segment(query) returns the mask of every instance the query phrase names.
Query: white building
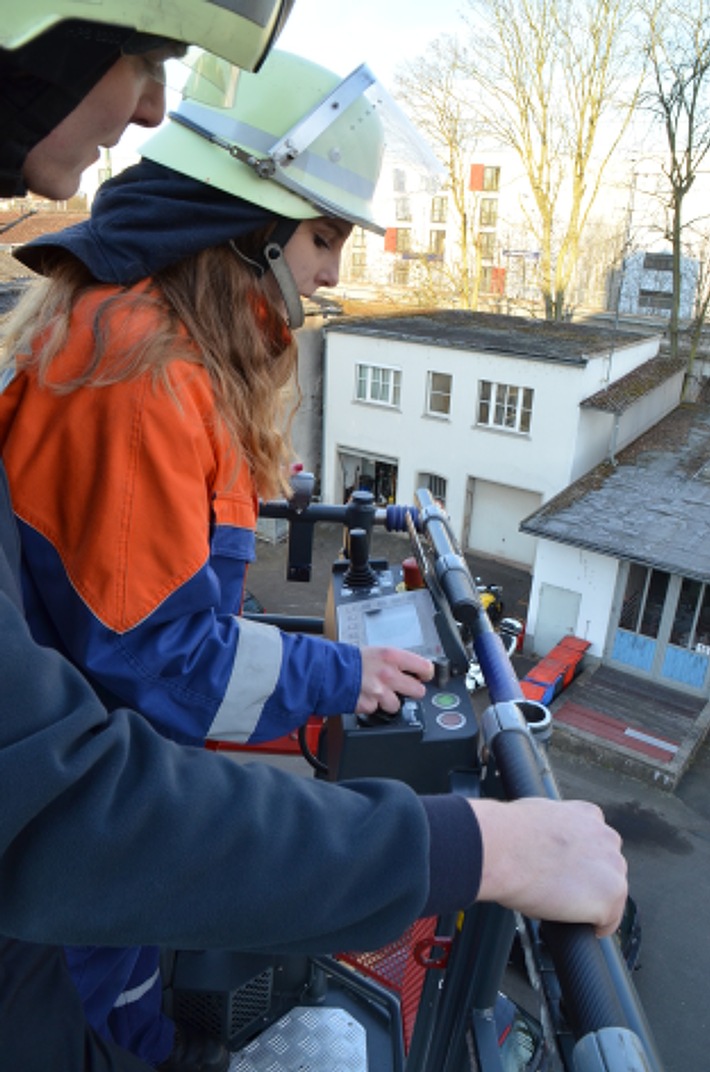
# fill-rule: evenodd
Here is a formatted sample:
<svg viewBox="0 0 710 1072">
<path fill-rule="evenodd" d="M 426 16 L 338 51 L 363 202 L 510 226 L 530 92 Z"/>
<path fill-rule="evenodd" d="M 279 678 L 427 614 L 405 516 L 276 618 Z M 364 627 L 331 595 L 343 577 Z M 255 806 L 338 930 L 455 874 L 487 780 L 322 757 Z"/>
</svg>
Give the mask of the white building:
<svg viewBox="0 0 710 1072">
<path fill-rule="evenodd" d="M 398 165 L 396 160 L 386 158 L 375 201 L 375 217 L 388 226 L 384 237 L 355 227 L 343 252 L 339 295 L 358 298 L 384 297 L 401 304 L 429 306 L 435 293 L 439 301 L 444 295 L 448 304 L 456 304 L 458 292 L 455 282 L 462 262 L 461 243 L 461 220 L 457 217 L 451 190 L 439 184 L 435 178 Z M 468 261 L 476 290 L 475 304 L 482 308 L 497 308 L 505 289 L 506 260 L 499 231 L 501 198 L 506 201 L 505 182 L 498 154 L 479 154 L 468 168 L 463 200 L 466 216 L 466 240 L 469 246 Z M 508 230 L 504 240 L 510 244 Z"/>
<path fill-rule="evenodd" d="M 528 568 L 534 573 L 528 621 L 529 647 L 542 654 L 569 631 L 592 641 L 591 655 L 603 656 L 607 642 L 609 618 L 618 579 L 618 561 L 539 540 L 534 526 L 522 531 L 520 524 L 601 463 L 613 468 L 620 452 L 677 407 L 683 380 L 683 363 L 659 356 L 659 335 L 620 334 L 586 325 L 565 325 L 457 311 L 330 322 L 325 328 L 324 423 L 321 483 L 323 500 L 341 503 L 357 486 L 372 489 L 378 501 L 411 502 L 417 487 L 426 486 L 443 501 L 463 548 Z"/>
<path fill-rule="evenodd" d="M 606 663 L 652 681 L 700 696 L 710 696 L 710 407 L 703 403 L 679 406 L 617 455 L 613 464 L 600 465 L 523 521 L 523 528 L 539 538 L 528 620 L 538 650 L 546 650 L 569 631 L 590 641 L 590 653 Z"/>
<path fill-rule="evenodd" d="M 456 311 L 339 321 L 326 324 L 322 492 L 327 501 L 342 501 L 355 486 L 371 487 L 379 501 L 409 501 L 417 487 L 427 486 L 444 502 L 463 547 L 532 568 L 536 541 L 519 531 L 520 521 L 614 450 L 619 449 L 666 413 L 677 401 L 681 374 L 678 370 L 636 410 L 616 417 L 582 406 L 583 401 L 658 355 L 659 336 L 622 335 L 581 325 L 564 325 Z"/>
<path fill-rule="evenodd" d="M 449 184 L 436 185 L 387 157 L 375 201 L 376 217 L 388 227 L 384 238 L 356 228 L 344 250 L 339 295 L 350 298 L 376 298 L 423 308 L 442 304 L 506 313 L 527 313 L 540 311 L 539 247 L 529 221 L 537 215 L 529 181 L 516 154 L 508 148 L 486 144 L 473 148 L 465 172 L 465 189 L 455 199 Z M 668 315 L 670 296 L 667 196 L 662 196 L 664 153 L 658 152 L 641 163 L 620 153 L 609 163 L 580 240 L 579 260 L 565 294 L 569 313 L 576 316 L 602 310 L 651 317 Z M 704 209 L 710 186 L 710 173 L 701 170 L 686 201 L 681 318 L 693 316 L 699 279 L 698 264 L 707 260 L 710 235 Z M 474 294 L 466 306 L 455 286 L 464 264 L 474 281 Z M 468 249 L 464 257 L 461 248 L 461 220 L 455 202 L 459 199 L 465 211 Z M 568 198 L 562 193 L 555 207 L 560 230 L 569 211 Z"/>
</svg>

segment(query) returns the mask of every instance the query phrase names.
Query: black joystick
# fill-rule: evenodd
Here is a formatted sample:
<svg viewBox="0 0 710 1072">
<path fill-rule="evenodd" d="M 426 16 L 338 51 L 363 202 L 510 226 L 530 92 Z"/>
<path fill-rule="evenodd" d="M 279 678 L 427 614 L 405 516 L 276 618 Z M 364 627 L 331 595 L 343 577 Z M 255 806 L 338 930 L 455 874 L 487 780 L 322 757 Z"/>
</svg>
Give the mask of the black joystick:
<svg viewBox="0 0 710 1072">
<path fill-rule="evenodd" d="M 373 587 L 377 582 L 377 577 L 369 562 L 369 534 L 365 529 L 359 528 L 349 530 L 348 547 L 348 552 L 350 564 L 344 578 L 344 584 L 352 588 Z"/>
<path fill-rule="evenodd" d="M 361 713 L 356 716 L 358 724 L 364 727 L 372 727 L 390 724 L 400 717 L 400 710 L 393 712 L 389 712 L 379 707 L 374 712 L 367 714 Z"/>
</svg>

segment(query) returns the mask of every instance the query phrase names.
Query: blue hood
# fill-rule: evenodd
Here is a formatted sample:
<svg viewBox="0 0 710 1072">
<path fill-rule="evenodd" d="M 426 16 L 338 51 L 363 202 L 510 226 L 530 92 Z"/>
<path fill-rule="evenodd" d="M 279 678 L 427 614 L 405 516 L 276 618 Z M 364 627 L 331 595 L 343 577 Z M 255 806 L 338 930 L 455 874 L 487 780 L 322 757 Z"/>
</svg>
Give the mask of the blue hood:
<svg viewBox="0 0 710 1072">
<path fill-rule="evenodd" d="M 102 185 L 95 199 L 89 220 L 59 232 L 42 236 L 15 251 L 15 257 L 33 271 L 50 275 L 53 261 L 63 253 L 70 253 L 84 264 L 99 282 L 131 285 L 188 256 L 252 232 L 281 218 L 261 207 L 194 180 L 148 160 L 143 160 Z"/>
</svg>

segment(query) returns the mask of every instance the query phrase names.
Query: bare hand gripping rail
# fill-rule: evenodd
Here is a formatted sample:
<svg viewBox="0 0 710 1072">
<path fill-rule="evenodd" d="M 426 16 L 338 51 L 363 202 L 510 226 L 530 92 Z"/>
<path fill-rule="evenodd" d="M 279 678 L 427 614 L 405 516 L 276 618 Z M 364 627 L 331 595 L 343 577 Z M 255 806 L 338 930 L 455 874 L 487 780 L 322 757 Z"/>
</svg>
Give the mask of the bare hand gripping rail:
<svg viewBox="0 0 710 1072">
<path fill-rule="evenodd" d="M 575 1052 L 575 1066 L 582 1071 L 622 1069 L 642 1072 L 660 1072 L 662 1068 L 650 1030 L 614 938 L 597 939 L 590 926 L 553 923 L 542 924 L 540 932 L 551 954 L 564 996 L 566 1016 L 579 1043 Z M 435 549 L 438 580 L 458 621 L 469 628 L 492 703 L 482 718 L 485 743 L 493 753 L 507 799 L 556 795 L 545 758 L 541 754 L 515 702 L 525 699 L 504 647 L 479 602 L 476 586 L 452 537 L 445 515 L 435 507 L 427 490 L 417 492 L 422 510 L 421 527 Z"/>
<path fill-rule="evenodd" d="M 505 648 L 481 604 L 477 588 L 443 511 L 437 506 L 426 488 L 416 493 L 420 508 L 397 506 L 377 509 L 368 492 L 356 492 L 349 503 L 341 506 L 310 504 L 309 495 L 260 505 L 261 516 L 289 520 L 289 580 L 309 580 L 314 524 L 319 521 L 341 523 L 352 533 L 363 534 L 367 545 L 374 524 L 409 533 L 426 583 L 448 607 L 453 618 L 470 637 L 492 701 L 480 720 L 485 749 L 493 758 L 498 790 L 507 799 L 535 796 L 559 797 L 554 777 L 523 713 L 526 700 Z M 653 1037 L 615 938 L 596 939 L 591 926 L 534 922 L 541 941 L 551 957 L 561 991 L 564 1017 L 575 1039 L 571 1063 L 575 1072 L 664 1072 Z M 486 964 L 504 962 L 514 924 L 512 914 L 496 905 L 478 905 L 465 914 L 463 925 L 454 943 L 441 994 L 424 1046 L 414 1047 L 406 1064 L 407 1072 L 460 1072 L 466 1060 L 466 1035 L 472 1014 L 485 1018 L 486 1004 L 494 1002 L 497 983 Z M 483 1031 L 477 1061 L 486 1071 L 500 1059 L 486 1049 L 486 1037 Z"/>
</svg>

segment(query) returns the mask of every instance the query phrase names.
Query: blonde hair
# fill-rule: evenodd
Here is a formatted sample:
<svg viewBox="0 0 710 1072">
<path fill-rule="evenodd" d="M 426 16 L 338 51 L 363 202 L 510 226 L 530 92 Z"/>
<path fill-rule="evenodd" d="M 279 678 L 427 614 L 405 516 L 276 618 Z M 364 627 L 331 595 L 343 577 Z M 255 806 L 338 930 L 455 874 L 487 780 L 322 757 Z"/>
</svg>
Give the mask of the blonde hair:
<svg viewBox="0 0 710 1072">
<path fill-rule="evenodd" d="M 291 494 L 287 476 L 292 459 L 291 426 L 300 398 L 296 375 L 297 346 L 262 284 L 228 244 L 207 249 L 156 273 L 144 291 L 100 285 L 79 261 L 64 257 L 53 266 L 51 277 L 32 286 L 7 324 L 5 365 L 35 373 L 43 387 L 63 394 L 87 386 L 97 388 L 148 373 L 167 386 L 179 406 L 179 401 L 170 385 L 169 364 L 178 358 L 203 366 L 210 376 L 216 404 L 216 418 L 235 453 L 235 468 L 241 458 L 249 465 L 258 494 L 263 498 Z M 67 342 L 72 309 L 85 293 L 106 289 L 106 298 L 99 303 L 93 325 L 95 345 L 91 360 L 76 375 L 58 382 L 50 372 L 53 360 Z M 155 326 L 109 362 L 104 357 L 113 317 L 139 308 L 154 314 Z M 240 242 L 238 247 L 249 255 L 264 245 L 263 232 Z"/>
</svg>

